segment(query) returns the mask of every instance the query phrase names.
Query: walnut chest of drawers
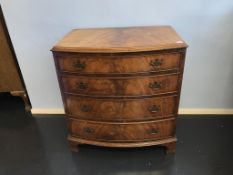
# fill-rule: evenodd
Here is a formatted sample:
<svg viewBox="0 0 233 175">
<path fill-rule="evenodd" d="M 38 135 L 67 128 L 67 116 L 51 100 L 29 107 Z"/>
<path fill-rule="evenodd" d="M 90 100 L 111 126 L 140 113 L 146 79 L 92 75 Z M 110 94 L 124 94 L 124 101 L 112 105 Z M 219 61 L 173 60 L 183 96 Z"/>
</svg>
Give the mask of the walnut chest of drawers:
<svg viewBox="0 0 233 175">
<path fill-rule="evenodd" d="M 148 27 L 111 28 L 95 29 L 81 29 L 73 30 L 52 48 L 65 111 L 67 118 L 69 134 L 68 139 L 72 151 L 78 151 L 78 144 L 90 144 L 99 146 L 114 147 L 139 147 L 157 145 L 165 146 L 167 153 L 175 152 L 175 145 L 177 140 L 175 136 L 176 120 L 178 109 L 183 70 L 187 45 L 185 43 L 170 26 L 152 26 Z"/>
</svg>

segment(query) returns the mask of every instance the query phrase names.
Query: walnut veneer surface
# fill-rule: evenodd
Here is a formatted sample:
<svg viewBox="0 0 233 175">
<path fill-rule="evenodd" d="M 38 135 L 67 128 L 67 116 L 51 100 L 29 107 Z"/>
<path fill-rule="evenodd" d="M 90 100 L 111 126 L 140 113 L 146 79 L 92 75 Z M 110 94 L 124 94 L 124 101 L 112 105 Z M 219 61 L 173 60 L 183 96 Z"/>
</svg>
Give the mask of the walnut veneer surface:
<svg viewBox="0 0 233 175">
<path fill-rule="evenodd" d="M 187 45 L 176 33 L 170 26 L 150 26 L 148 27 L 110 28 L 96 29 L 79 29 L 73 30 L 54 46 L 52 50 L 57 71 L 58 78 L 68 123 L 69 134 L 68 138 L 71 150 L 78 151 L 78 144 L 91 144 L 100 146 L 117 147 L 137 147 L 157 145 L 161 145 L 165 146 L 168 153 L 175 152 L 175 145 L 176 141 L 175 132 L 175 122 L 177 116 L 184 64 Z"/>
</svg>

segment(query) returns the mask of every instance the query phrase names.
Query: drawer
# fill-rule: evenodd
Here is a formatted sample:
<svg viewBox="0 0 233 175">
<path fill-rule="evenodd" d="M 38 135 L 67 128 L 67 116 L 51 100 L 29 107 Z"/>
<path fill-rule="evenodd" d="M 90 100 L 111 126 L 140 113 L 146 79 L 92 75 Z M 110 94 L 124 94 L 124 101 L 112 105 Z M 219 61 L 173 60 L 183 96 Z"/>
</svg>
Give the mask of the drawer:
<svg viewBox="0 0 233 175">
<path fill-rule="evenodd" d="M 173 119 L 162 120 L 150 122 L 130 123 L 109 123 L 93 122 L 82 120 L 69 120 L 69 124 L 70 130 L 72 135 L 77 137 L 82 138 L 93 140 L 103 140 L 120 142 L 121 141 L 142 141 L 160 139 L 166 138 L 174 136 L 175 126 L 175 120 Z"/>
<path fill-rule="evenodd" d="M 169 75 L 149 76 L 127 77 L 123 77 L 119 78 L 117 77 L 95 77 L 73 76 L 62 76 L 61 79 L 64 91 L 67 93 L 96 96 L 125 96 L 123 97 L 130 96 L 147 96 L 164 93 L 177 91 L 178 81 L 178 74 L 171 74 Z"/>
<path fill-rule="evenodd" d="M 175 112 L 176 106 L 176 96 L 158 97 L 149 98 L 141 99 L 99 99 L 83 97 L 67 96 L 65 101 L 67 109 L 67 114 L 75 118 L 99 121 L 134 121 L 151 120 L 161 118 L 165 118 L 173 116 Z"/>
<path fill-rule="evenodd" d="M 61 72 L 72 72 L 92 74 L 104 73 L 113 74 L 141 73 L 150 72 L 154 72 L 170 70 L 178 70 L 180 62 L 181 55 L 180 53 L 160 54 L 140 54 L 142 53 L 136 54 L 116 55 L 84 54 L 78 54 L 80 53 L 74 54 L 65 53 L 57 55 L 58 66 Z"/>
</svg>

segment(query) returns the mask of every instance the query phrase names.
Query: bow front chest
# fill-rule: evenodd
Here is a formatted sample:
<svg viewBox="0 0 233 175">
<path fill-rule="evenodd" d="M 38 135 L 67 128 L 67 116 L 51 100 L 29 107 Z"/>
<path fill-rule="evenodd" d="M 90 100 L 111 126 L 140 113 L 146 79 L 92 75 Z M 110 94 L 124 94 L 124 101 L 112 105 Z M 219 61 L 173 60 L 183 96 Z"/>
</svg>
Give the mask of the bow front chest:
<svg viewBox="0 0 233 175">
<path fill-rule="evenodd" d="M 139 147 L 157 145 L 165 146 L 167 153 L 175 152 L 176 136 L 175 138 L 176 119 L 178 111 L 180 93 L 185 57 L 185 53 L 187 46 L 185 43 L 170 26 L 151 26 L 148 27 L 108 28 L 98 29 L 81 29 L 73 30 L 52 48 L 65 111 L 67 118 L 69 134 L 68 139 L 72 151 L 78 151 L 78 144 L 90 144 L 99 146 L 114 147 Z"/>
</svg>

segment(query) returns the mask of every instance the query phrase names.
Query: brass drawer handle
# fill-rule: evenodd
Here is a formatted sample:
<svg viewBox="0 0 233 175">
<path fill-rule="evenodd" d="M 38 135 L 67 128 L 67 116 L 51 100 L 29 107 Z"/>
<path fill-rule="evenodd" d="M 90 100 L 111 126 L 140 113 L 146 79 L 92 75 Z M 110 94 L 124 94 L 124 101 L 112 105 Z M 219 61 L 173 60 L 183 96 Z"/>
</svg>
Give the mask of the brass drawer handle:
<svg viewBox="0 0 233 175">
<path fill-rule="evenodd" d="M 88 88 L 88 84 L 83 82 L 76 82 L 76 86 L 77 90 L 84 90 Z"/>
<path fill-rule="evenodd" d="M 152 113 L 156 113 L 160 111 L 161 110 L 160 106 L 155 105 L 151 105 L 153 106 L 148 107 L 148 111 Z"/>
<path fill-rule="evenodd" d="M 87 127 L 88 128 L 84 128 L 84 132 L 88 134 L 90 134 L 94 132 L 94 129 Z"/>
<path fill-rule="evenodd" d="M 81 107 L 81 111 L 84 112 L 90 112 L 92 109 L 93 108 L 89 105 L 82 105 Z"/>
<path fill-rule="evenodd" d="M 162 85 L 162 82 L 158 82 L 157 81 L 149 83 L 149 87 L 154 90 L 156 90 L 161 89 Z"/>
<path fill-rule="evenodd" d="M 159 133 L 159 130 L 154 128 L 152 128 L 148 130 L 148 134 L 154 135 Z"/>
<path fill-rule="evenodd" d="M 157 59 L 155 60 L 151 60 L 150 62 L 150 66 L 151 66 L 156 69 L 159 69 L 163 63 L 163 60 L 161 59 Z"/>
<path fill-rule="evenodd" d="M 83 61 L 82 63 L 80 60 L 76 60 L 74 61 L 73 62 L 73 67 L 77 69 L 78 70 L 83 70 L 86 66 L 85 62 Z"/>
</svg>

